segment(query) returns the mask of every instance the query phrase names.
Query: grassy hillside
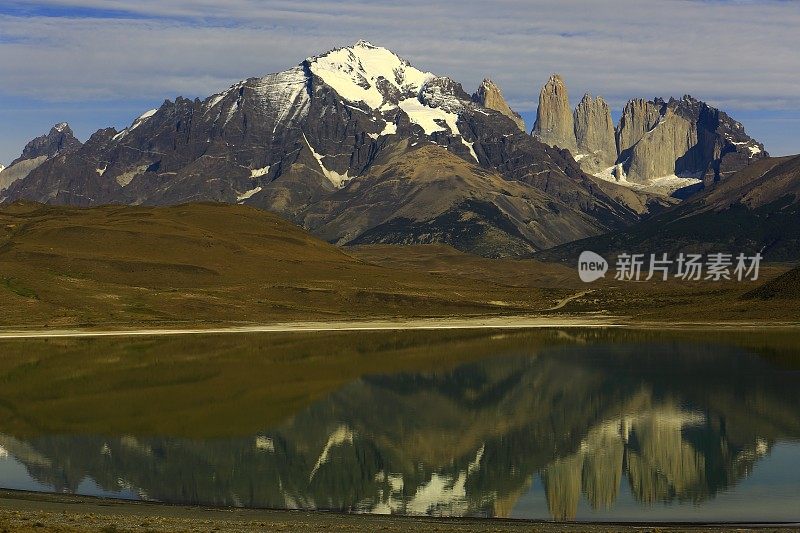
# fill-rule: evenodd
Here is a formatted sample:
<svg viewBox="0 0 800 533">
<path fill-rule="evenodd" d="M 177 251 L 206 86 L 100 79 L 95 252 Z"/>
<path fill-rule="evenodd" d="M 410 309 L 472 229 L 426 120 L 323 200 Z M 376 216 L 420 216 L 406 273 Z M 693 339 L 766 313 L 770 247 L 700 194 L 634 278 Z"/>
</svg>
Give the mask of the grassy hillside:
<svg viewBox="0 0 800 533">
<path fill-rule="evenodd" d="M 769 281 L 760 287 L 744 295 L 742 299 L 761 300 L 800 300 L 800 267 L 796 267 L 774 279 Z"/>
<path fill-rule="evenodd" d="M 257 323 L 294 320 L 408 316 L 431 316 L 535 311 L 551 306 L 567 289 L 541 291 L 482 280 L 370 264 L 314 237 L 277 216 L 264 211 L 243 206 L 199 204 L 170 207 L 105 207 L 86 209 L 18 204 L 0 210 L 0 325 L 42 327 L 103 325 Z M 536 270 L 536 262 L 527 262 L 531 271 Z"/>
<path fill-rule="evenodd" d="M 797 320 L 796 310 L 784 300 L 759 301 L 757 305 L 740 297 L 788 270 L 785 266 L 766 266 L 758 283 L 669 282 L 619 283 L 610 278 L 590 285 L 583 284 L 570 266 L 526 260 L 495 260 L 470 255 L 442 245 L 336 247 L 320 240 L 273 214 L 246 206 L 198 204 L 169 207 L 102 207 L 88 209 L 19 204 L 0 209 L 0 328 L 111 328 L 250 325 L 291 321 L 368 319 L 372 318 L 531 315 L 552 316 L 556 314 L 622 316 L 635 321 Z"/>
</svg>

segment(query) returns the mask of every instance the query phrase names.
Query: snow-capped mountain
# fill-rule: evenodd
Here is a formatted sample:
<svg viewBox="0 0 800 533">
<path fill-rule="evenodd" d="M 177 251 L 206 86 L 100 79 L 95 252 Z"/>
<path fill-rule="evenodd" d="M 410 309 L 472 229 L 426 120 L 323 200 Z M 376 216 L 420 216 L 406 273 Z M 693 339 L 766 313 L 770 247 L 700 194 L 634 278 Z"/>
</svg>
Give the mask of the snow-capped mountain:
<svg viewBox="0 0 800 533">
<path fill-rule="evenodd" d="M 206 200 L 246 204 L 278 212 L 332 241 L 342 244 L 364 239 L 368 231 L 372 241 L 445 242 L 467 249 L 479 248 L 488 255 L 527 252 L 622 226 L 636 220 L 636 213 L 601 190 L 585 175 L 567 152 L 540 143 L 521 130 L 502 102 L 493 101 L 491 109 L 466 93 L 457 81 L 420 70 L 390 51 L 363 41 L 313 57 L 286 71 L 244 80 L 202 101 L 179 97 L 141 115 L 122 131 L 110 128 L 97 131 L 77 150 L 46 161 L 4 191 L 5 202 L 21 199 L 86 206 L 110 203 L 171 204 Z M 414 166 L 417 151 L 425 147 L 426 182 L 405 187 L 404 177 L 386 170 Z M 421 196 L 435 197 L 437 190 L 450 190 L 449 201 L 440 206 L 423 202 L 425 209 L 415 209 Z M 382 192 L 378 198 L 360 188 L 367 185 Z M 503 180 L 513 182 L 513 187 L 496 188 Z"/>
</svg>

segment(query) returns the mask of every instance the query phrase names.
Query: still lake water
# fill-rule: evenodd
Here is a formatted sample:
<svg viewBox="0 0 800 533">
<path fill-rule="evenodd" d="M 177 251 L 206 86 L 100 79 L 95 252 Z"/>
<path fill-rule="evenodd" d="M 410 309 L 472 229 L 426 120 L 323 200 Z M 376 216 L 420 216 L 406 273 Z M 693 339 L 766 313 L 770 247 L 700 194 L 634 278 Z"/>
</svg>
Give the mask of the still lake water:
<svg viewBox="0 0 800 533">
<path fill-rule="evenodd" d="M 134 339 L 10 340 L 0 343 L 0 487 L 194 504 L 267 508 L 326 509 L 351 512 L 609 521 L 717 521 L 800 522 L 800 336 L 797 332 L 664 334 L 632 331 L 545 330 L 529 332 L 397 332 L 228 335 Z"/>
</svg>

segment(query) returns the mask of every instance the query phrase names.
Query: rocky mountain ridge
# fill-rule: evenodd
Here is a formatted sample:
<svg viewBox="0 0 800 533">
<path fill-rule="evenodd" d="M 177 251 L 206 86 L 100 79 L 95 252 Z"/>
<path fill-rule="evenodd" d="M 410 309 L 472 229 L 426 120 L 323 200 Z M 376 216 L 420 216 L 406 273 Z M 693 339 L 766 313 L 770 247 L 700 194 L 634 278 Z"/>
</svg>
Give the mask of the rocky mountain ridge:
<svg viewBox="0 0 800 533">
<path fill-rule="evenodd" d="M 463 245 L 461 231 L 466 231 L 486 255 L 507 255 L 523 249 L 532 250 L 634 223 L 639 216 L 595 184 L 565 151 L 540 143 L 522 130 L 495 85 L 484 84 L 473 99 L 455 80 L 419 70 L 389 50 L 361 41 L 352 46 L 312 57 L 283 72 L 244 80 L 204 100 L 179 97 L 143 114 L 121 132 L 112 128 L 97 130 L 81 148 L 45 162 L 0 193 L 0 201 L 30 200 L 47 203 L 88 206 L 112 203 L 162 205 L 199 201 L 242 203 L 273 211 L 340 244 L 359 241 L 361 234 L 377 227 L 433 227 L 433 235 L 452 235 L 448 243 L 472 252 L 470 245 Z M 391 183 L 404 184 L 407 177 L 380 171 L 387 162 L 405 159 L 413 167 L 419 148 L 434 147 L 462 161 L 455 166 L 445 157 L 421 157 L 439 179 L 425 182 L 426 189 L 458 189 L 460 196 L 434 213 L 415 204 L 419 187 L 392 187 Z M 471 183 L 487 184 L 486 174 L 510 182 L 515 195 L 526 198 L 525 216 L 519 216 L 516 200 L 508 199 L 509 189 L 497 195 L 490 210 L 466 208 L 479 192 L 470 186 L 462 187 L 459 172 L 466 172 Z M 369 205 L 358 204 L 364 183 L 385 182 L 387 197 L 369 196 Z M 337 224 L 343 202 L 357 209 L 359 224 Z M 455 232 L 442 228 L 443 219 L 464 219 L 467 227 Z M 486 247 L 485 233 L 504 236 Z M 425 243 L 431 238 L 424 231 L 410 240 Z M 389 238 L 383 231 L 381 242 Z"/>
<path fill-rule="evenodd" d="M 524 120 L 519 113 L 510 108 L 503 95 L 499 87 L 491 80 L 486 77 L 473 96 L 473 100 L 485 107 L 499 112 L 513 120 L 522 131 L 526 131 Z"/>
<path fill-rule="evenodd" d="M 635 189 L 661 193 L 671 193 L 686 186 L 709 187 L 742 169 L 754 161 L 768 156 L 762 144 L 747 135 L 742 125 L 724 113 L 688 95 L 680 99 L 630 100 L 625 106 L 618 124 L 614 127 L 609 107 L 601 97 L 594 99 L 587 93 L 573 112 L 570 107 L 566 85 L 560 75 L 554 74 L 543 87 L 540 93 L 537 120 L 532 133 L 537 138 L 548 144 L 571 150 L 584 170 L 597 176 Z"/>
<path fill-rule="evenodd" d="M 0 166 L 0 194 L 13 183 L 24 178 L 32 171 L 47 160 L 59 155 L 64 155 L 78 150 L 83 144 L 75 137 L 71 129 L 67 123 L 58 123 L 52 127 L 49 132 L 30 141 L 23 149 L 22 154 L 6 167 Z"/>
</svg>

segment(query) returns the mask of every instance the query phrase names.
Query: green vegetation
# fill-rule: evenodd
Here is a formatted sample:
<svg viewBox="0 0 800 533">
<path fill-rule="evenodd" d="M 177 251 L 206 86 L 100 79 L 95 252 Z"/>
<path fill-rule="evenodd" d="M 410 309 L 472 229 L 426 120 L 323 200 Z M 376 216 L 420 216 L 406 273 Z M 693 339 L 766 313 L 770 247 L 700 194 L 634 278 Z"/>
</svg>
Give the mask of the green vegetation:
<svg viewBox="0 0 800 533">
<path fill-rule="evenodd" d="M 24 286 L 20 285 L 17 281 L 12 278 L 3 278 L 3 286 L 8 290 L 15 294 L 24 298 L 38 299 L 37 294 L 32 290 Z"/>
</svg>

